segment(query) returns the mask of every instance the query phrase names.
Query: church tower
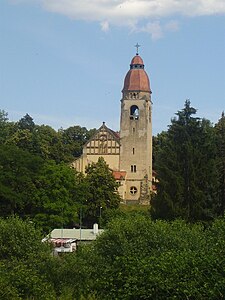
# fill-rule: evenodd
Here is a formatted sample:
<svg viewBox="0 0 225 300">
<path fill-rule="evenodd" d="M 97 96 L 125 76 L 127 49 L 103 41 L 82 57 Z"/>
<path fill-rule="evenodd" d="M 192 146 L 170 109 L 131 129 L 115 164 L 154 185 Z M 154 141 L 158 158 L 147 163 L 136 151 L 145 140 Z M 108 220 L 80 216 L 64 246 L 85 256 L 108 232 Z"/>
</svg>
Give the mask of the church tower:
<svg viewBox="0 0 225 300">
<path fill-rule="evenodd" d="M 120 157 L 119 166 L 121 171 L 126 171 L 126 183 L 124 187 L 125 191 L 124 197 L 127 203 L 140 203 L 144 204 L 148 201 L 152 183 L 152 127 L 151 112 L 152 108 L 150 82 L 147 74 L 144 69 L 144 64 L 142 59 L 137 52 L 130 63 L 130 69 L 126 75 L 122 92 L 120 130 Z"/>
</svg>

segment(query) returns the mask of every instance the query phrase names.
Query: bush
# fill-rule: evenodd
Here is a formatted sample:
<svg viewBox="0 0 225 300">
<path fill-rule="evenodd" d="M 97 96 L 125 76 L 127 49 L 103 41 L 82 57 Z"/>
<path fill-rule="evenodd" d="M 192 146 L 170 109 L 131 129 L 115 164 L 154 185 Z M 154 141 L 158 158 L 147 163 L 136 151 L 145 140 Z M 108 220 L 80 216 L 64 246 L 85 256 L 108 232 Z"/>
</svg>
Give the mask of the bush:
<svg viewBox="0 0 225 300">
<path fill-rule="evenodd" d="M 0 219 L 0 299 L 25 299 L 29 298 L 36 299 L 55 299 L 54 289 L 48 279 L 49 270 L 45 269 L 51 259 L 51 250 L 49 245 L 41 243 L 41 235 L 39 231 L 34 228 L 33 224 L 28 221 L 24 221 L 15 217 L 4 219 Z"/>
<path fill-rule="evenodd" d="M 154 222 L 141 214 L 123 219 L 117 219 L 111 222 L 108 229 L 98 239 L 95 244 L 82 248 L 76 257 L 76 271 L 74 268 L 74 276 L 79 292 L 85 294 L 95 293 L 97 299 L 220 299 L 225 293 L 225 280 L 224 276 L 225 268 L 224 260 L 225 244 L 225 220 L 218 220 L 210 228 L 206 229 L 200 224 L 190 225 L 180 220 L 170 222 L 160 221 Z"/>
</svg>

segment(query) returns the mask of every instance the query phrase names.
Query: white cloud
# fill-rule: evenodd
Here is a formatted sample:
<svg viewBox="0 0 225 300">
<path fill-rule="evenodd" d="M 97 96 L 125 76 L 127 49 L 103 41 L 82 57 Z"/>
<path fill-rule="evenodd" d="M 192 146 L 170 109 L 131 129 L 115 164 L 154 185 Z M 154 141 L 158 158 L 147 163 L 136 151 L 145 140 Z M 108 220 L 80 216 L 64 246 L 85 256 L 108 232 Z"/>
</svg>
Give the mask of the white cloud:
<svg viewBox="0 0 225 300">
<path fill-rule="evenodd" d="M 106 21 L 104 21 L 100 23 L 102 31 L 107 32 L 109 29 L 109 23 Z"/>
<path fill-rule="evenodd" d="M 179 28 L 179 23 L 177 21 L 173 20 L 169 21 L 169 22 L 165 24 L 165 30 L 168 31 L 177 31 Z"/>
<path fill-rule="evenodd" d="M 153 40 L 160 39 L 163 35 L 163 31 L 162 27 L 159 22 L 160 21 L 156 21 L 154 22 L 150 22 L 146 24 L 146 25 L 139 29 L 139 31 L 141 31 L 146 32 L 150 34 Z"/>
<path fill-rule="evenodd" d="M 155 40 L 162 38 L 166 32 L 173 32 L 178 30 L 179 28 L 179 24 L 176 20 L 172 20 L 164 24 L 163 24 L 158 20 L 150 22 L 149 22 L 144 25 L 145 26 L 137 27 L 135 30 L 135 31 L 140 32 L 146 32 L 150 34 L 152 39 Z"/>
<path fill-rule="evenodd" d="M 46 9 L 64 14 L 77 19 L 100 20 L 106 17 L 113 21 L 119 20 L 125 17 L 134 19 L 138 19 L 144 17 L 160 17 L 167 16 L 179 13 L 185 15 L 208 15 L 225 13 L 225 0 L 81 0 L 39 0 Z"/>
<path fill-rule="evenodd" d="M 14 3 L 28 2 L 31 3 L 38 3 L 45 9 L 49 11 L 62 14 L 76 20 L 95 21 L 99 22 L 102 30 L 104 31 L 108 31 L 110 25 L 122 26 L 126 26 L 133 30 L 134 28 L 138 29 L 138 24 L 145 22 L 144 28 L 139 28 L 139 30 L 149 32 L 153 38 L 160 38 L 163 34 L 164 31 L 173 31 L 178 29 L 178 24 L 174 21 L 169 22 L 163 29 L 158 20 L 164 18 L 174 18 L 179 15 L 191 16 L 192 17 L 197 16 L 221 14 L 225 14 L 225 0 L 28 0 L 7 0 Z"/>
</svg>

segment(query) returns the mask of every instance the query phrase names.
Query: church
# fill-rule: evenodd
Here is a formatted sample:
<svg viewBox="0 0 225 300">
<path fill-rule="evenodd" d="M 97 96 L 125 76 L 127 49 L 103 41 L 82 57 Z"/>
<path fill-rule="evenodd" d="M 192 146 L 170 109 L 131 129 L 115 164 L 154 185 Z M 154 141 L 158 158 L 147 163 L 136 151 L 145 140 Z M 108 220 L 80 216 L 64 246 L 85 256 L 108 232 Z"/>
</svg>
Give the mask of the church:
<svg viewBox="0 0 225 300">
<path fill-rule="evenodd" d="M 84 145 L 81 157 L 74 161 L 73 166 L 77 171 L 85 173 L 85 169 L 87 165 L 93 162 L 97 162 L 99 157 L 103 157 L 109 167 L 112 171 L 115 178 L 120 184 L 118 190 L 124 203 L 131 204 L 147 204 L 152 190 L 152 117 L 151 119 L 152 110 L 151 91 L 149 78 L 145 70 L 143 61 L 138 52 L 139 45 L 137 43 L 137 54 L 131 59 L 130 68 L 125 77 L 122 92 L 120 123 L 120 131 L 116 132 L 107 127 L 104 121 L 93 137 Z"/>
</svg>

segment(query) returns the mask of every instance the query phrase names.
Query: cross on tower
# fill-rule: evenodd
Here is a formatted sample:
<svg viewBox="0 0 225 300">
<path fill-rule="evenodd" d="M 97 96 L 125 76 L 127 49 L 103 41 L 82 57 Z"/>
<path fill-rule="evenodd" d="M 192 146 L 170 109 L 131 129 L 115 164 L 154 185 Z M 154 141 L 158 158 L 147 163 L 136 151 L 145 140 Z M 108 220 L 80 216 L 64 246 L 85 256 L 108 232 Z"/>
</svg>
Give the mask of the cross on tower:
<svg viewBox="0 0 225 300">
<path fill-rule="evenodd" d="M 140 54 L 138 52 L 138 48 L 142 45 L 139 45 L 138 42 L 135 46 L 137 50 L 136 51 L 136 55 Z"/>
</svg>

